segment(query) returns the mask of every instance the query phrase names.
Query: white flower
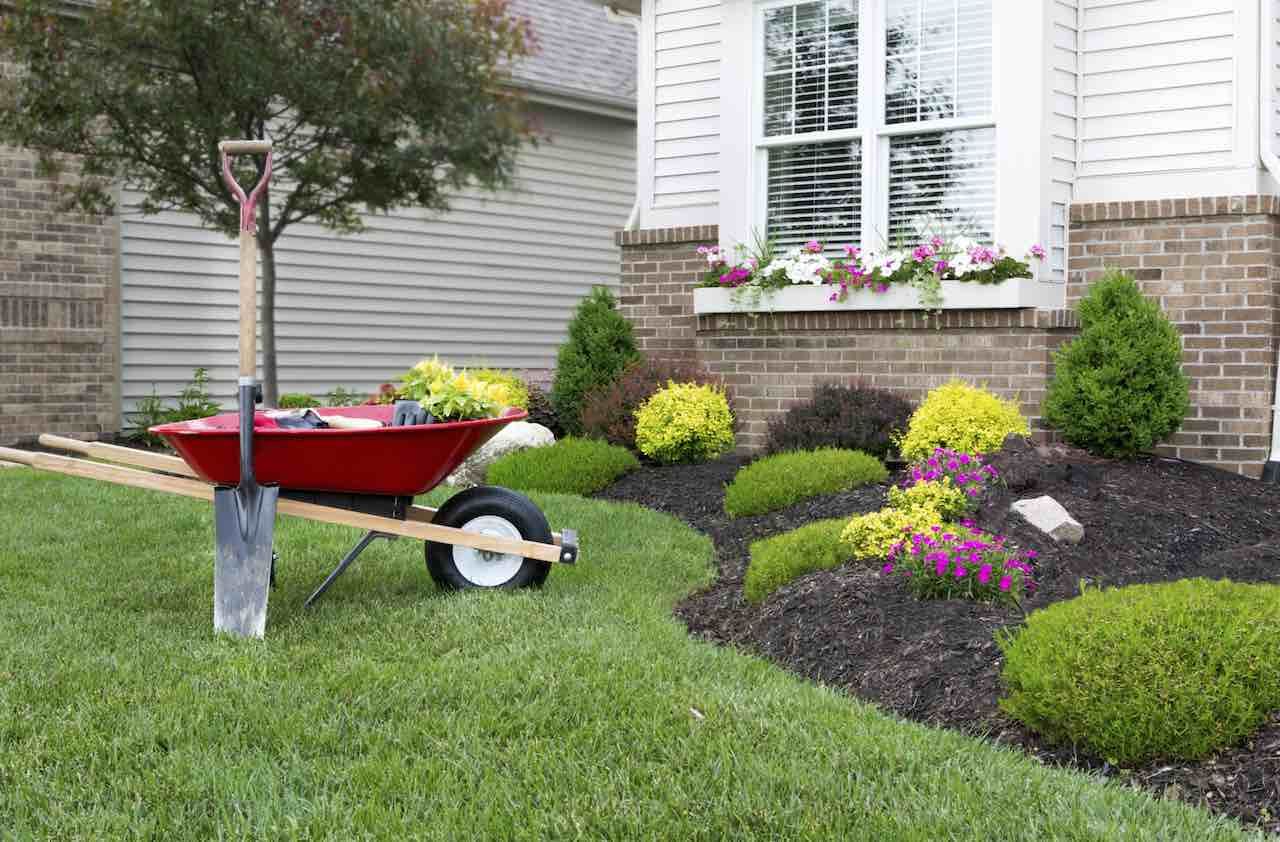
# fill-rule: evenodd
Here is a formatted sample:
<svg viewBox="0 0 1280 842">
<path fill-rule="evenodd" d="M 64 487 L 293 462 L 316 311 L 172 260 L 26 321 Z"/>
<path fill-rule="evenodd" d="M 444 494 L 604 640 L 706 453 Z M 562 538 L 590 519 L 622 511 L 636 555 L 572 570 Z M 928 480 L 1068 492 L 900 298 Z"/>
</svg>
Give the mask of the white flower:
<svg viewBox="0 0 1280 842">
<path fill-rule="evenodd" d="M 765 274 L 770 276 L 781 270 L 792 284 L 809 284 L 818 285 L 824 282 L 823 274 L 830 269 L 830 260 L 823 255 L 809 252 L 797 247 L 788 250 L 782 257 L 773 259 Z"/>
</svg>

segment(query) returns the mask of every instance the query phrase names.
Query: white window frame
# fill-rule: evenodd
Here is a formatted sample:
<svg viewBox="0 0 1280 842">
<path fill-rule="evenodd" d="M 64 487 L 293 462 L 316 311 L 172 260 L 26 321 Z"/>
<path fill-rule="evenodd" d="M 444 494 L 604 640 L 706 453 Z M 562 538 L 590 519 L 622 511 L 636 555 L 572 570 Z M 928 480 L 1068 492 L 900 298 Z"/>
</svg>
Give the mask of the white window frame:
<svg viewBox="0 0 1280 842">
<path fill-rule="evenodd" d="M 752 157 L 752 227 L 763 237 L 767 232 L 768 208 L 768 151 L 772 148 L 859 139 L 862 160 L 860 219 L 861 242 L 851 245 L 878 250 L 888 241 L 889 202 L 888 189 L 891 139 L 900 136 L 988 128 L 998 132 L 997 119 L 999 86 L 997 82 L 998 63 L 992 60 L 991 109 L 987 114 L 941 120 L 890 124 L 885 123 L 886 0 L 856 0 L 858 20 L 858 128 L 768 137 L 764 133 L 764 86 L 766 61 L 764 37 L 764 18 L 767 10 L 794 6 L 809 0 L 756 0 L 751 10 L 752 47 L 751 60 L 750 153 Z M 1000 241 L 1000 177 L 997 171 L 993 216 L 993 236 Z M 827 243 L 833 251 L 846 243 Z M 993 3 L 993 17 L 998 13 Z M 957 25 L 956 38 L 961 37 Z"/>
</svg>

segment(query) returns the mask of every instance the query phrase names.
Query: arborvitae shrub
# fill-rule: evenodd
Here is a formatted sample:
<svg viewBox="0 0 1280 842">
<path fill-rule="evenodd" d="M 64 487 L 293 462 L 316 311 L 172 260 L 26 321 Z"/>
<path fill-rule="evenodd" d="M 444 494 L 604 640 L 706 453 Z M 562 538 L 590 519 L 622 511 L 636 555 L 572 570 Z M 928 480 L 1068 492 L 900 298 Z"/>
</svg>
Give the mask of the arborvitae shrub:
<svg viewBox="0 0 1280 842">
<path fill-rule="evenodd" d="M 551 397 L 561 423 L 568 434 L 575 435 L 582 433 L 581 413 L 583 397 L 590 390 L 613 382 L 627 366 L 638 358 L 631 325 L 617 310 L 614 296 L 606 287 L 596 287 L 579 305 L 568 327 L 568 340 L 559 350 Z"/>
<path fill-rule="evenodd" d="M 768 422 L 767 453 L 828 447 L 858 450 L 884 459 L 894 451 L 893 437 L 905 429 L 913 408 L 912 403 L 896 393 L 859 384 L 824 383 L 816 387 L 812 399 L 796 405 Z"/>
<path fill-rule="evenodd" d="M 1061 431 L 1068 442 L 1107 457 L 1129 457 L 1149 449 L 1176 431 L 1189 410 L 1189 381 L 1182 369 L 1180 334 L 1154 301 L 1144 297 L 1131 276 L 1114 270 L 1093 285 L 1079 305 L 1082 334 L 1055 353 L 1056 372 L 1047 392 L 1043 410 L 1047 422 Z"/>
<path fill-rule="evenodd" d="M 645 401 L 670 382 L 691 383 L 721 387 L 721 381 L 692 362 L 677 362 L 642 358 L 629 366 L 616 381 L 593 390 L 583 397 L 582 422 L 585 435 L 606 440 L 612 444 L 636 449 L 635 412 Z"/>
</svg>

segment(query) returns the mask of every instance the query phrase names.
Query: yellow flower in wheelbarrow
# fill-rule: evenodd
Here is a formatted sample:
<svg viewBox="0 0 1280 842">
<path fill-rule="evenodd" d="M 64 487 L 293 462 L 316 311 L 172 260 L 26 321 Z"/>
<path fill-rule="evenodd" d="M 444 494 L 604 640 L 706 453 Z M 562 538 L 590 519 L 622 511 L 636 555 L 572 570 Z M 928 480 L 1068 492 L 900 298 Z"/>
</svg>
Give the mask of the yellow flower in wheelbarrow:
<svg viewBox="0 0 1280 842">
<path fill-rule="evenodd" d="M 420 403 L 438 420 L 451 421 L 495 417 L 508 405 L 508 395 L 504 386 L 470 377 L 464 372 L 449 377 L 440 376 L 431 382 L 427 393 Z"/>
</svg>

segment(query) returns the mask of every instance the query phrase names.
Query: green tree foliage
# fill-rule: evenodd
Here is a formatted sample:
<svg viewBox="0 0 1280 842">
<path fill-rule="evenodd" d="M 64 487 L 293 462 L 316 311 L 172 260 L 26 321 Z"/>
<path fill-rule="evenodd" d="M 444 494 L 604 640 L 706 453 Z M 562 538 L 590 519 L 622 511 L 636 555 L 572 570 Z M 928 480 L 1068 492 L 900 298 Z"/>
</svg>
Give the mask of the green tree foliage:
<svg viewBox="0 0 1280 842">
<path fill-rule="evenodd" d="M 270 139 L 274 145 L 277 189 L 259 212 L 257 239 L 263 262 L 262 328 L 264 383 L 268 404 L 276 403 L 274 243 L 289 226 L 306 220 L 342 232 L 360 231 L 362 210 L 380 212 L 406 206 L 446 211 L 449 193 L 472 183 L 493 189 L 510 182 L 519 145 L 531 135 L 518 98 L 504 81 L 511 63 L 529 51 L 527 24 L 509 14 L 506 0 L 156 0 L 149 2 L 101 2 L 72 16 L 59 0 L 16 0 L 0 19 L 0 47 L 22 69 L 0 83 L 0 142 L 38 150 L 42 174 L 55 175 L 78 155 L 80 179 L 65 181 L 67 205 L 93 215 L 112 210 L 114 186 L 122 181 L 143 194 L 143 214 L 174 208 L 194 213 L 205 224 L 234 237 L 239 215 L 220 177 L 217 143 L 225 139 Z M 263 163 L 259 158 L 256 171 L 237 173 L 243 183 L 256 183 Z"/>
<path fill-rule="evenodd" d="M 551 397 L 564 430 L 571 435 L 581 435 L 583 431 L 581 415 L 583 398 L 587 391 L 613 383 L 627 366 L 639 359 L 630 323 L 617 311 L 614 296 L 606 287 L 596 287 L 579 305 L 568 327 L 568 340 L 559 350 Z"/>
<path fill-rule="evenodd" d="M 1080 305 L 1082 335 L 1055 353 L 1056 371 L 1045 400 L 1044 417 L 1073 444 L 1107 457 L 1129 457 L 1147 450 L 1177 430 L 1189 410 L 1189 382 L 1181 366 L 1181 341 L 1177 330 L 1160 310 L 1157 303 L 1144 297 L 1131 276 L 1114 270 L 1092 286 Z"/>
</svg>

